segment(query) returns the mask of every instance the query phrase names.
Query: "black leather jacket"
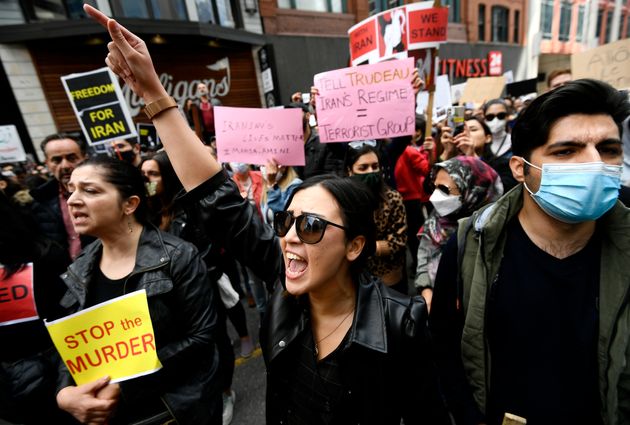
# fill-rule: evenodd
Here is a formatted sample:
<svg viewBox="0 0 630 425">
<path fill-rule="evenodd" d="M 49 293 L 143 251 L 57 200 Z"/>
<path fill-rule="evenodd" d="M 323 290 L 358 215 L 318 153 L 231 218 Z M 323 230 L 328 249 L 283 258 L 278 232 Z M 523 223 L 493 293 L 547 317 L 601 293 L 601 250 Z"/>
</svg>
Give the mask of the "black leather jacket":
<svg viewBox="0 0 630 425">
<path fill-rule="evenodd" d="M 142 232 L 138 246 L 134 270 L 125 282 L 125 294 L 142 288 L 146 290 L 158 351 L 158 356 L 163 366 L 161 370 L 153 374 L 120 383 L 123 403 L 129 406 L 137 406 L 159 395 L 179 424 L 206 424 L 213 415 L 212 409 L 217 404 L 212 402 L 221 391 L 216 378 L 218 357 L 212 336 L 216 323 L 215 293 L 213 287 L 208 284 L 206 267 L 194 246 L 178 238 L 160 231 L 153 226 L 146 226 Z M 84 309 L 94 267 L 98 267 L 102 245 L 99 240 L 87 247 L 61 277 L 69 288 L 60 304 L 71 312 Z M 60 380 L 59 389 L 72 384 L 69 374 L 65 373 Z"/>
<path fill-rule="evenodd" d="M 247 266 L 271 288 L 275 282 L 284 280 L 284 264 L 279 242 L 272 228 L 263 222 L 249 202 L 242 197 L 235 183 L 230 179 L 225 171 L 221 171 L 207 181 L 177 199 L 184 210 L 186 219 L 184 227 L 179 229 L 182 238 L 192 242 L 201 252 L 206 261 L 211 276 L 218 279 L 222 273 L 216 270 L 220 265 L 208 259 L 219 258 L 210 251 L 219 247 L 225 250 L 242 264 Z"/>
<path fill-rule="evenodd" d="M 406 425 L 421 424 L 448 424 L 448 418 L 438 387 L 427 327 L 427 312 L 424 300 L 420 297 L 409 298 L 385 286 L 378 279 L 368 275 L 363 275 L 359 278 L 355 315 L 347 342 L 343 347 L 339 361 L 339 368 L 344 389 L 344 399 L 339 402 L 346 407 L 351 417 L 335 418 L 332 423 L 355 424 L 398 425 L 403 417 Z M 307 310 L 303 307 L 306 300 L 299 300 L 277 287 L 270 304 L 261 332 L 261 345 L 267 368 L 267 425 L 287 423 L 287 401 L 292 390 L 290 383 L 293 370 L 286 365 L 294 363 L 286 360 L 296 354 L 298 337 L 310 323 Z"/>
</svg>

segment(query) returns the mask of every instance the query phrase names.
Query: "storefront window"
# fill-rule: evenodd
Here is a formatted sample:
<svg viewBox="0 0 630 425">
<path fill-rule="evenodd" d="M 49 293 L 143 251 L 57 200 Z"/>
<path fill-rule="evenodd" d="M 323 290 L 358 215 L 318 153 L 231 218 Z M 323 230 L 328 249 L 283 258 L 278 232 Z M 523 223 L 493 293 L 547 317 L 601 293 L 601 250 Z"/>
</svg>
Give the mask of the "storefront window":
<svg viewBox="0 0 630 425">
<path fill-rule="evenodd" d="M 112 9 L 114 16 L 119 17 L 150 19 L 148 4 L 143 0 L 111 0 Z"/>
<path fill-rule="evenodd" d="M 520 12 L 519 10 L 515 10 L 514 15 L 514 25 L 513 42 L 517 44 L 519 43 L 520 39 Z"/>
<path fill-rule="evenodd" d="M 236 26 L 234 20 L 232 9 L 231 5 L 229 0 L 216 0 L 217 11 L 219 19 L 219 24 L 222 26 L 233 28 Z"/>
<path fill-rule="evenodd" d="M 461 21 L 460 14 L 460 0 L 446 0 L 442 2 L 443 7 L 444 6 L 448 6 L 449 8 L 449 22 L 459 22 Z"/>
<path fill-rule="evenodd" d="M 576 41 L 581 42 L 583 41 L 583 32 L 584 24 L 583 26 L 584 21 L 584 17 L 585 9 L 584 5 L 580 5 L 578 8 L 578 17 L 577 24 L 576 37 Z"/>
<path fill-rule="evenodd" d="M 552 30 L 553 8 L 553 0 L 543 0 L 541 10 L 541 28 L 543 35 L 543 39 L 552 39 Z"/>
<path fill-rule="evenodd" d="M 188 20 L 185 3 L 184 0 L 151 0 L 151 5 L 154 19 L 175 20 Z"/>
<path fill-rule="evenodd" d="M 18 0 L 6 0 L 4 1 L 0 1 L 0 25 L 4 25 L 19 24 L 25 23 L 24 15 L 21 8 Z"/>
<path fill-rule="evenodd" d="M 197 11 L 198 13 L 199 21 L 203 23 L 210 23 L 215 24 L 216 20 L 212 4 L 210 0 L 196 0 Z"/>
<path fill-rule="evenodd" d="M 403 0 L 368 0 L 368 5 L 369 15 L 374 15 L 387 10 L 403 5 Z"/>
<path fill-rule="evenodd" d="M 560 27 L 558 40 L 562 41 L 567 41 L 569 40 L 571 20 L 571 3 L 565 0 L 561 2 L 560 19 Z"/>
<path fill-rule="evenodd" d="M 509 9 L 501 6 L 492 6 L 492 41 L 497 42 L 508 42 L 508 27 Z"/>
<path fill-rule="evenodd" d="M 486 6 L 483 4 L 479 4 L 478 7 L 478 40 L 481 41 L 485 41 L 485 35 L 486 27 L 485 23 L 486 17 Z"/>
</svg>

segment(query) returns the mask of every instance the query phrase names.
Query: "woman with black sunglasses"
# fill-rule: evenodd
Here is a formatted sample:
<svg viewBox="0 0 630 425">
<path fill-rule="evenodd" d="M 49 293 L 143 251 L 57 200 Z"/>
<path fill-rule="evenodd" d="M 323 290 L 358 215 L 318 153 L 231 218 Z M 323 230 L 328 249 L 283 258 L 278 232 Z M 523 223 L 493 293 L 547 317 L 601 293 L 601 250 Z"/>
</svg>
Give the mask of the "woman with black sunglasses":
<svg viewBox="0 0 630 425">
<path fill-rule="evenodd" d="M 285 211 L 276 213 L 274 223 L 276 234 L 280 236 L 286 271 L 285 288 L 277 289 L 271 300 L 265 322 L 261 331 L 261 345 L 268 371 L 267 392 L 267 424 L 399 424 L 402 417 L 407 424 L 446 424 L 445 412 L 436 383 L 426 327 L 426 309 L 422 298 L 411 299 L 387 287 L 377 278 L 366 272 L 366 263 L 376 248 L 376 227 L 372 218 L 377 202 L 372 193 L 361 183 L 354 179 L 344 179 L 332 176 L 322 176 L 309 179 L 296 189 Z"/>
<path fill-rule="evenodd" d="M 277 252 L 278 238 L 270 235 L 255 217 L 252 206 L 241 198 L 233 183 L 228 182 L 218 163 L 205 153 L 205 148 L 192 131 L 159 81 L 145 43 L 141 39 L 93 8 L 84 6 L 87 13 L 108 29 L 114 42 L 108 45 L 109 53 L 105 63 L 147 103 L 147 112 L 156 127 L 175 170 L 187 193 L 184 201 L 198 205 L 199 223 L 210 228 L 215 238 L 270 281 L 276 272 L 278 261 L 283 260 L 286 276 L 285 285 L 277 285 L 261 333 L 261 344 L 268 369 L 267 424 L 292 423 L 321 424 L 330 423 L 399 424 L 402 417 L 407 425 L 449 423 L 438 388 L 426 324 L 426 306 L 421 298 L 411 299 L 387 288 L 377 279 L 363 273 L 366 259 L 375 251 L 374 223 L 372 216 L 376 202 L 364 186 L 351 179 L 319 177 L 305 183 L 296 189 L 285 210 L 278 213 L 274 221 L 282 252 Z"/>
</svg>

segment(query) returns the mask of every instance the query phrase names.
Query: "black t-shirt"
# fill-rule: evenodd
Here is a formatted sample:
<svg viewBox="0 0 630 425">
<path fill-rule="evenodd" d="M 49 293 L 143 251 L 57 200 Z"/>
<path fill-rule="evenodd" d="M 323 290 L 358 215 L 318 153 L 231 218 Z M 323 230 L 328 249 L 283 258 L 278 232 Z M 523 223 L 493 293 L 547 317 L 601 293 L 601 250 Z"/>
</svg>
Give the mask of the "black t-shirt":
<svg viewBox="0 0 630 425">
<path fill-rule="evenodd" d="M 94 268 L 94 272 L 89 287 L 86 300 L 86 308 L 87 308 L 120 296 L 124 295 L 124 283 L 128 276 L 121 279 L 112 280 L 105 276 L 97 264 Z"/>
<path fill-rule="evenodd" d="M 596 232 L 586 246 L 578 252 L 564 259 L 554 257 L 537 247 L 528 237 L 516 217 L 509 224 L 505 249 L 499 273 L 491 288 L 486 327 L 490 352 L 490 388 L 488 396 L 487 424 L 501 424 L 505 411 L 526 418 L 528 425 L 549 424 L 601 424 L 599 413 L 597 346 L 598 330 L 598 312 L 597 308 L 600 264 L 600 242 Z"/>
</svg>

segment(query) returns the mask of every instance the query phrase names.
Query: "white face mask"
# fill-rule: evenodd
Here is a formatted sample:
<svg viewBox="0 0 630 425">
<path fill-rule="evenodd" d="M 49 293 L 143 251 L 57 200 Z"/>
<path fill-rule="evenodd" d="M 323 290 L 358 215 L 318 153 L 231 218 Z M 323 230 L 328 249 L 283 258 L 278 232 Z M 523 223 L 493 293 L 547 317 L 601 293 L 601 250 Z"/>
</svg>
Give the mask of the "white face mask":
<svg viewBox="0 0 630 425">
<path fill-rule="evenodd" d="M 493 135 L 500 135 L 505 132 L 506 122 L 506 120 L 499 120 L 501 119 L 495 117 L 492 121 L 486 121 L 486 123 L 491 131 Z"/>
<path fill-rule="evenodd" d="M 430 197 L 430 201 L 433 205 L 436 211 L 439 216 L 443 217 L 447 216 L 460 209 L 462 205 L 462 203 L 459 195 L 445 195 L 441 190 L 436 189 Z"/>
</svg>

